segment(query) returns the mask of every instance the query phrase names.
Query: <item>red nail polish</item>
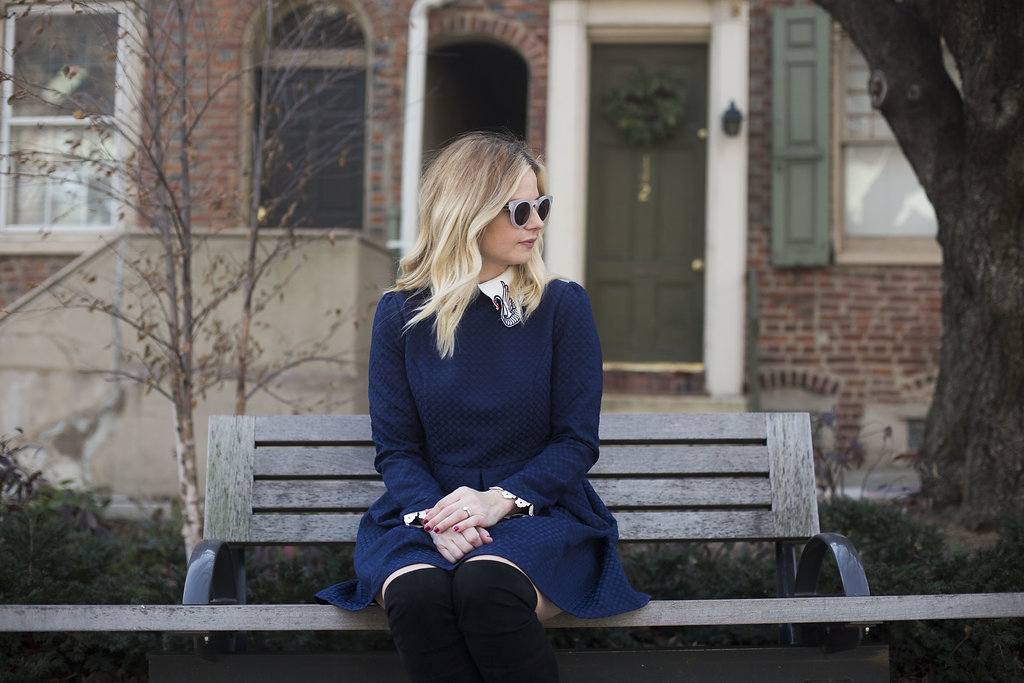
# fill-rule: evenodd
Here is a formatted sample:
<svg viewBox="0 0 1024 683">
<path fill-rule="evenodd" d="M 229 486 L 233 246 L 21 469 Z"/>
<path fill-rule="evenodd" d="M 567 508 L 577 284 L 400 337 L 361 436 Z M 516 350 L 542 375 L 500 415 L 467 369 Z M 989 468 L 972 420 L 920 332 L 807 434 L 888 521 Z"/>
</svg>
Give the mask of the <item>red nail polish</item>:
<svg viewBox="0 0 1024 683">
<path fill-rule="evenodd" d="M 457 526 L 453 527 L 453 530 L 457 532 L 458 530 L 459 532 L 459 528 L 460 527 Z"/>
</svg>

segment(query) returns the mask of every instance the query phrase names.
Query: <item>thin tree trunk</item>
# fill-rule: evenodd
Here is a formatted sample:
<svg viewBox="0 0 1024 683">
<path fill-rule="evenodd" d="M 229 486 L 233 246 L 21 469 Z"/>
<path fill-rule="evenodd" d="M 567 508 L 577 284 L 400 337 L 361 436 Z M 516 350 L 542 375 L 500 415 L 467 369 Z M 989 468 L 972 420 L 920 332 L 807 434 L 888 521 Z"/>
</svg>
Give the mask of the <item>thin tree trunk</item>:
<svg viewBox="0 0 1024 683">
<path fill-rule="evenodd" d="M 177 396 L 178 413 L 176 419 L 179 438 L 178 452 L 183 521 L 182 533 L 188 556 L 202 537 L 202 524 L 199 512 L 198 482 L 194 430 L 193 359 L 194 338 L 192 264 L 193 255 L 191 209 L 192 202 L 190 178 L 192 144 L 190 136 L 191 124 L 190 99 L 188 95 L 189 76 L 188 51 L 188 36 L 189 14 L 185 6 L 186 0 L 176 0 L 178 38 L 179 98 L 179 159 L 181 176 L 180 199 L 180 252 L 178 256 L 181 266 L 181 335 L 179 347 L 180 371 Z"/>
<path fill-rule="evenodd" d="M 252 196 L 250 208 L 249 229 L 247 236 L 247 255 L 243 295 L 243 301 L 238 348 L 238 354 L 235 413 L 240 415 L 245 413 L 247 401 L 247 377 L 250 360 L 250 335 L 253 312 L 253 296 L 257 279 L 257 264 L 261 195 L 264 162 L 263 147 L 266 136 L 270 54 L 272 48 L 274 17 L 274 0 L 267 0 L 266 5 L 262 69 L 260 71 L 260 95 L 257 112 L 258 116 L 257 131 L 253 142 L 252 183 Z"/>
<path fill-rule="evenodd" d="M 182 508 L 182 535 L 184 543 L 186 558 L 190 558 L 194 548 L 202 539 L 202 521 L 200 515 L 198 479 L 196 465 L 196 454 L 193 412 L 190 406 L 186 408 L 175 402 L 174 409 L 176 458 L 179 482 L 179 492 Z"/>
</svg>

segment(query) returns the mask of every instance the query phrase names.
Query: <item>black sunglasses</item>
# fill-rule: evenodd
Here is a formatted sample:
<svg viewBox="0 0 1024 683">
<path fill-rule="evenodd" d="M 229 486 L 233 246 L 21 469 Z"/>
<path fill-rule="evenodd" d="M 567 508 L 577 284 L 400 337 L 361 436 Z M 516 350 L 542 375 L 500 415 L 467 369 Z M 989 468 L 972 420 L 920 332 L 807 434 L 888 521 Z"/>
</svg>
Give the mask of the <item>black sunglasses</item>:
<svg viewBox="0 0 1024 683">
<path fill-rule="evenodd" d="M 544 195 L 535 200 L 518 199 L 512 200 L 508 203 L 506 208 L 509 210 L 512 224 L 517 228 L 524 229 L 530 219 L 531 209 L 536 209 L 538 215 L 541 221 L 545 221 L 549 215 L 553 198 L 549 195 Z"/>
</svg>

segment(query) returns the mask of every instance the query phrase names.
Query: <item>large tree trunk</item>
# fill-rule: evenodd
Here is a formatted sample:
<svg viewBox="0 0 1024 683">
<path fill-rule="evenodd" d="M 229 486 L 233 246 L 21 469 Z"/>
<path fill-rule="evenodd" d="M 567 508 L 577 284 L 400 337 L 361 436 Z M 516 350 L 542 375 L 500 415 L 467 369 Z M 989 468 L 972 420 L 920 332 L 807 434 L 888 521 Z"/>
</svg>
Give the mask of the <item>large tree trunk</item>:
<svg viewBox="0 0 1024 683">
<path fill-rule="evenodd" d="M 940 371 L 935 394 L 926 422 L 922 459 L 925 465 L 923 480 L 925 493 L 939 505 L 963 504 L 963 520 L 976 527 L 996 523 L 1005 511 L 1024 504 L 1024 229 L 1024 191 L 1007 192 L 1005 183 L 999 177 L 969 178 L 987 171 L 971 164 L 964 184 L 977 190 L 966 195 L 958 215 L 947 219 L 950 225 L 943 243 L 943 333 Z"/>
<path fill-rule="evenodd" d="M 873 94 L 937 212 L 943 259 L 943 333 L 938 382 L 927 420 L 922 451 L 924 493 L 940 505 L 962 504 L 962 519 L 977 527 L 993 524 L 1008 510 L 1024 508 L 1024 123 L 1024 4 L 1017 0 L 979 0 L 957 3 L 934 0 L 815 0 L 839 22 L 866 58 L 872 71 Z M 961 81 L 960 93 L 942 67 L 942 42 L 955 57 Z"/>
</svg>

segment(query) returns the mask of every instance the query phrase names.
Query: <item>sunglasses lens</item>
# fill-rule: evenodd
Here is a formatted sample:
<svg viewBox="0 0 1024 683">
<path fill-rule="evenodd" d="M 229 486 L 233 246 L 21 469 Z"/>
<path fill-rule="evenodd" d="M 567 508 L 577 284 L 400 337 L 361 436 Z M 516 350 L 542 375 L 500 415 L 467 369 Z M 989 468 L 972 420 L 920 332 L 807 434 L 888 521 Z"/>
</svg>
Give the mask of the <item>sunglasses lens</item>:
<svg viewBox="0 0 1024 683">
<path fill-rule="evenodd" d="M 529 220 L 531 211 L 531 204 L 526 201 L 520 201 L 513 207 L 512 216 L 513 222 L 516 227 L 524 227 Z"/>
<path fill-rule="evenodd" d="M 539 216 L 542 221 L 546 221 L 547 218 L 550 212 L 551 204 L 551 199 L 548 197 L 543 197 L 540 201 L 537 207 L 537 211 Z"/>
</svg>

